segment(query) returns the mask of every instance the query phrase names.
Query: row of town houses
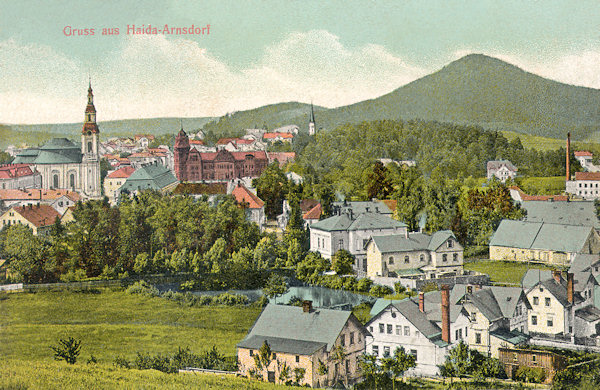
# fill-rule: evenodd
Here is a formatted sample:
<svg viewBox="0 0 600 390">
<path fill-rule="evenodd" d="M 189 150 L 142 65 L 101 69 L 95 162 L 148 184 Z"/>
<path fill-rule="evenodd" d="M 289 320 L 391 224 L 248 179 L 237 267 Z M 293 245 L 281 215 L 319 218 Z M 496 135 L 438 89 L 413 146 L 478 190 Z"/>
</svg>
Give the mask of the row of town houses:
<svg viewBox="0 0 600 390">
<path fill-rule="evenodd" d="M 310 301 L 305 301 L 302 307 L 268 304 L 244 339 L 237 346 L 237 355 L 241 373 L 245 375 L 258 374 L 265 380 L 279 383 L 283 367 L 303 370 L 305 374 L 301 384 L 316 387 L 327 386 L 340 379 L 349 384 L 360 381 L 359 359 L 364 353 L 374 355 L 379 359 L 392 356 L 399 347 L 415 357 L 416 367 L 406 372 L 407 376 L 437 376 L 450 350 L 461 342 L 487 356 L 500 359 L 510 378 L 519 365 L 543 368 L 549 381 L 558 369 L 564 368 L 564 358 L 547 351 L 521 347 L 547 340 L 551 345 L 568 348 L 578 342 L 586 341 L 596 343 L 600 324 L 600 312 L 594 288 L 598 284 L 594 278 L 584 278 L 585 272 L 561 274 L 533 270 L 526 274 L 520 287 L 485 286 L 457 284 L 450 288 L 444 284 L 439 291 L 421 292 L 416 296 L 400 300 L 378 299 L 371 311 L 371 319 L 364 325 L 349 311 L 315 308 Z M 265 343 L 269 345 L 273 361 L 261 371 L 257 368 L 254 357 Z M 340 347 L 344 351 L 340 360 Z M 600 263 L 596 257 L 596 267 Z M 327 369 L 320 368 L 324 363 Z"/>
</svg>

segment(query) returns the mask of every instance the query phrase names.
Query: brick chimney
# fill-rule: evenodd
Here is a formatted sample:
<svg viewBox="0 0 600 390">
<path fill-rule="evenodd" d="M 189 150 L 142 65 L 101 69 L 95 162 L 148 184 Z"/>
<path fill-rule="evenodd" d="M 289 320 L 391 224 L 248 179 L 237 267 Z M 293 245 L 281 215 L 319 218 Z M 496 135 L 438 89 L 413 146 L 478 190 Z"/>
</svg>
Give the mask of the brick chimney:
<svg viewBox="0 0 600 390">
<path fill-rule="evenodd" d="M 424 292 L 420 292 L 419 295 L 419 310 L 424 313 L 425 311 Z"/>
<path fill-rule="evenodd" d="M 450 310 L 449 289 L 448 285 L 442 285 L 441 290 L 441 307 L 442 329 L 442 340 L 450 344 Z"/>
<path fill-rule="evenodd" d="M 306 313 L 310 313 L 312 310 L 312 301 L 310 300 L 304 300 L 302 303 L 303 312 Z"/>
<path fill-rule="evenodd" d="M 566 153 L 566 179 L 567 181 L 571 180 L 570 175 L 570 132 L 567 133 Z"/>
<path fill-rule="evenodd" d="M 561 271 L 559 270 L 553 270 L 552 273 L 552 275 L 557 284 L 560 284 L 561 280 Z"/>
<path fill-rule="evenodd" d="M 572 273 L 567 273 L 567 299 L 570 304 L 573 304 L 574 300 L 574 274 Z"/>
</svg>

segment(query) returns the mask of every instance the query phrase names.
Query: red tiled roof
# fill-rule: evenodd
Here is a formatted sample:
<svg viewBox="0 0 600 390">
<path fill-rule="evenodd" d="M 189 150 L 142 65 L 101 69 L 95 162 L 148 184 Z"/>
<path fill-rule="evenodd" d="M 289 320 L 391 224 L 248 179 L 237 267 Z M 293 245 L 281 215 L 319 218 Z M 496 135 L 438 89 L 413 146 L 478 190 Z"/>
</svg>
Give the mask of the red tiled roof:
<svg viewBox="0 0 600 390">
<path fill-rule="evenodd" d="M 319 205 L 319 201 L 315 199 L 304 199 L 300 201 L 299 205 L 302 212 L 305 213 L 314 208 L 318 203 Z"/>
<path fill-rule="evenodd" d="M 218 140 L 216 144 L 219 145 L 225 145 L 229 143 L 230 142 L 238 140 L 238 138 L 222 138 Z"/>
<path fill-rule="evenodd" d="M 575 151 L 574 154 L 576 157 L 587 156 L 591 157 L 594 155 L 591 152 L 587 151 Z"/>
<path fill-rule="evenodd" d="M 193 145 L 193 144 L 200 145 L 205 145 L 205 142 L 202 140 L 189 140 L 189 143 Z"/>
<path fill-rule="evenodd" d="M 20 177 L 33 175 L 34 173 L 29 165 L 23 164 L 8 164 L 0 167 L 0 179 L 11 179 Z"/>
<path fill-rule="evenodd" d="M 265 151 L 258 151 L 236 152 L 231 152 L 225 151 L 225 153 L 229 153 L 233 156 L 235 160 L 245 160 L 247 155 L 250 155 L 258 159 L 262 159 L 266 160 L 267 156 Z M 222 152 L 203 152 L 199 154 L 202 160 L 206 161 L 210 161 L 215 159 L 217 155 Z"/>
<path fill-rule="evenodd" d="M 154 156 L 150 153 L 146 152 L 140 152 L 136 153 L 130 154 L 128 158 L 145 158 L 152 157 Z"/>
<path fill-rule="evenodd" d="M 32 189 L 22 190 L 0 189 L 0 199 L 21 200 L 55 200 L 65 195 L 73 200 L 77 200 L 81 199 L 80 195 L 76 192 L 73 192 L 66 189 Z"/>
<path fill-rule="evenodd" d="M 253 193 L 244 186 L 240 184 L 232 191 L 232 194 L 235 198 L 237 202 L 241 204 L 246 203 L 250 209 L 258 209 L 264 207 L 264 202 Z"/>
<path fill-rule="evenodd" d="M 391 213 L 395 212 L 395 211 L 397 207 L 397 201 L 393 200 L 381 200 L 379 201 L 383 203 L 393 212 Z"/>
<path fill-rule="evenodd" d="M 568 196 L 566 195 L 530 195 L 523 193 L 521 193 L 521 200 L 524 201 L 546 201 L 550 200 L 559 201 L 568 201 Z"/>
<path fill-rule="evenodd" d="M 294 138 L 294 135 L 290 133 L 265 133 L 263 136 L 264 139 L 273 139 L 278 137 L 283 138 L 287 138 L 289 139 Z"/>
<path fill-rule="evenodd" d="M 135 170 L 136 169 L 131 166 L 126 166 L 114 171 L 107 175 L 107 178 L 128 178 Z"/>
<path fill-rule="evenodd" d="M 303 215 L 303 219 L 306 220 L 315 219 L 319 219 L 322 213 L 322 208 L 320 203 L 319 203 Z"/>
<path fill-rule="evenodd" d="M 37 227 L 49 226 L 54 224 L 56 218 L 61 216 L 55 209 L 48 205 L 42 204 L 37 205 L 29 205 L 13 208 L 14 211 L 18 213 L 24 218 Z"/>
<path fill-rule="evenodd" d="M 118 159 L 120 156 L 117 154 L 107 154 L 103 155 L 103 157 L 109 160 L 114 159 Z"/>
<path fill-rule="evenodd" d="M 575 175 L 575 180 L 583 180 L 600 181 L 600 172 L 576 172 Z"/>
<path fill-rule="evenodd" d="M 136 134 L 134 137 L 134 138 L 136 141 L 142 138 L 142 137 L 146 137 L 149 140 L 153 140 L 156 138 L 152 135 L 148 134 Z"/>
</svg>

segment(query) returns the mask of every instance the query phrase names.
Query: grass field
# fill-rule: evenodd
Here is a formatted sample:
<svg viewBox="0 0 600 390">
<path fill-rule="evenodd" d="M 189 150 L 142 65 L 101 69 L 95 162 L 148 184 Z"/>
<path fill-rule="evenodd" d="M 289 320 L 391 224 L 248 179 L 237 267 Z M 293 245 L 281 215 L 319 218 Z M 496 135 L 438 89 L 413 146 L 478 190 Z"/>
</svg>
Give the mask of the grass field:
<svg viewBox="0 0 600 390">
<path fill-rule="evenodd" d="M 464 269 L 481 272 L 489 275 L 492 282 L 503 284 L 520 284 L 521 280 L 527 269 L 553 269 L 550 267 L 539 264 L 531 264 L 515 262 L 484 260 L 477 260 L 479 261 L 465 262 L 464 265 Z"/>
<path fill-rule="evenodd" d="M 529 177 L 517 179 L 516 183 L 525 193 L 535 195 L 551 195 L 560 194 L 565 191 L 565 176 L 554 176 L 552 177 Z"/>
</svg>

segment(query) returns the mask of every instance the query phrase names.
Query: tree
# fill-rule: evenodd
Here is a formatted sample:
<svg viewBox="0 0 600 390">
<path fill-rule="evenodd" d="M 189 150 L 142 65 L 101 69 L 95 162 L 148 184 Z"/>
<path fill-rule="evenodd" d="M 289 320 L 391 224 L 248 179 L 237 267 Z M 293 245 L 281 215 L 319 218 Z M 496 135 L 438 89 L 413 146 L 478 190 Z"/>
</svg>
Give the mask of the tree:
<svg viewBox="0 0 600 390">
<path fill-rule="evenodd" d="M 386 199 L 390 196 L 394 189 L 393 188 L 389 173 L 387 169 L 381 161 L 376 161 L 368 171 L 366 181 L 366 191 L 368 199 L 377 198 L 382 199 Z"/>
<path fill-rule="evenodd" d="M 354 272 L 352 267 L 355 261 L 354 256 L 344 249 L 340 249 L 333 256 L 331 269 L 339 275 L 350 274 Z"/>
<path fill-rule="evenodd" d="M 288 188 L 288 181 L 284 173 L 279 167 L 279 164 L 276 160 L 265 169 L 259 178 L 253 180 L 253 185 L 257 190 L 257 194 L 260 199 L 264 200 L 265 204 L 265 211 L 268 218 L 273 219 L 278 215 L 282 213 L 282 207 L 284 196 L 287 192 Z"/>
<path fill-rule="evenodd" d="M 54 351 L 54 356 L 56 360 L 65 360 L 69 364 L 74 364 L 81 351 L 81 341 L 77 340 L 72 337 L 67 338 L 69 339 L 60 339 L 58 345 L 49 347 Z"/>
<path fill-rule="evenodd" d="M 377 390 L 383 374 L 382 371 L 382 367 L 378 364 L 376 355 L 364 354 L 359 357 L 359 367 L 361 371 L 364 378 L 364 382 L 367 387 L 368 388 Z"/>
<path fill-rule="evenodd" d="M 10 268 L 17 276 L 17 280 L 27 283 L 46 281 L 47 277 L 44 270 L 44 263 L 46 243 L 37 236 L 35 236 L 30 228 L 24 225 L 19 224 L 10 226 L 5 230 L 4 241 L 4 255 L 9 259 Z"/>
<path fill-rule="evenodd" d="M 327 184 L 325 184 L 320 186 L 316 194 L 320 202 L 321 206 L 321 214 L 320 219 L 324 219 L 328 218 L 333 215 L 333 203 L 335 199 L 335 195 L 332 186 Z"/>
<path fill-rule="evenodd" d="M 345 371 L 345 366 L 344 362 L 347 355 L 344 347 L 340 345 L 336 345 L 332 350 L 329 356 L 329 360 L 334 364 L 336 368 L 334 372 L 334 379 L 333 377 L 334 386 L 338 382 L 340 373 L 337 367 L 339 367 Z M 342 376 L 347 385 L 347 373 L 344 372 Z"/>
<path fill-rule="evenodd" d="M 280 275 L 276 273 L 272 273 L 267 281 L 266 285 L 263 288 L 263 292 L 267 297 L 276 299 L 277 297 L 285 294 L 288 290 L 288 286 L 284 278 Z"/>
<path fill-rule="evenodd" d="M 400 347 L 395 350 L 394 356 L 381 359 L 382 370 L 389 376 L 392 381 L 393 389 L 395 389 L 395 384 L 398 378 L 402 376 L 408 369 L 416 367 L 416 362 L 414 356 L 406 353 L 404 347 Z"/>
<path fill-rule="evenodd" d="M 258 353 L 254 355 L 254 359 L 256 368 L 258 372 L 268 371 L 268 368 L 273 359 L 272 358 L 272 352 L 270 346 L 266 340 L 265 340 L 263 344 L 258 351 Z"/>
</svg>

